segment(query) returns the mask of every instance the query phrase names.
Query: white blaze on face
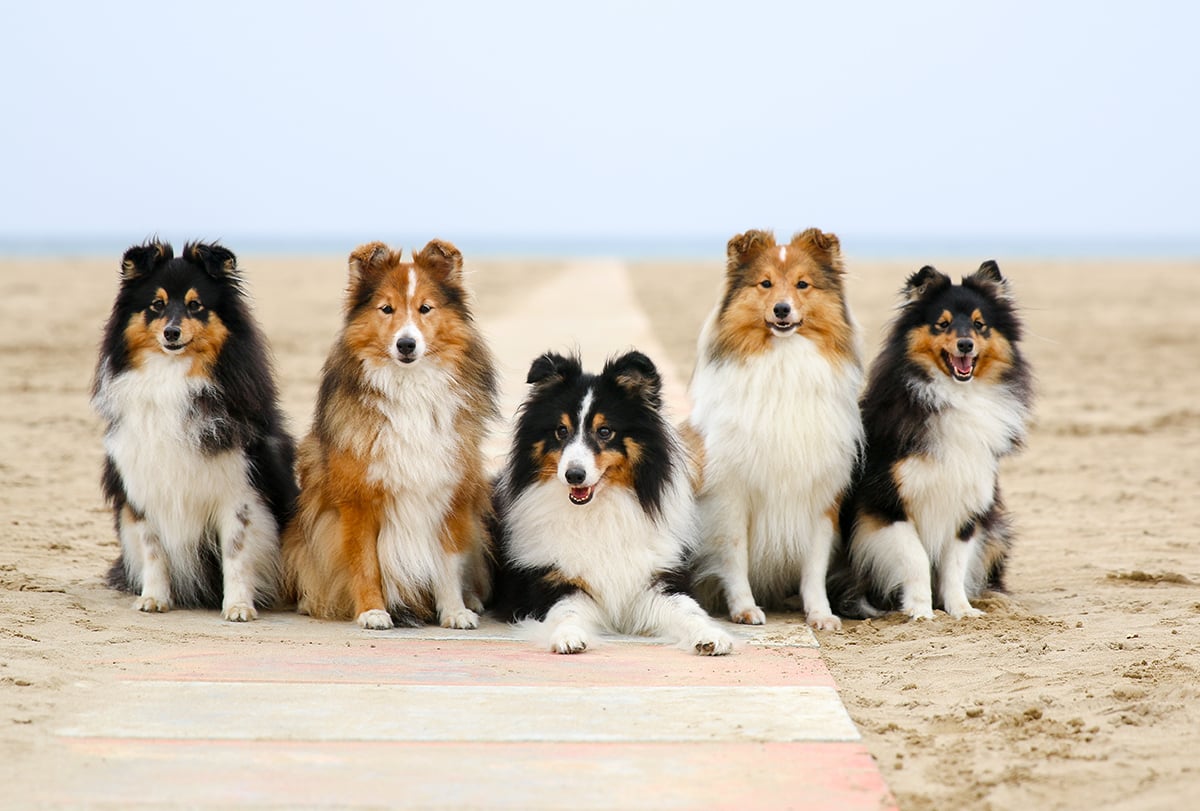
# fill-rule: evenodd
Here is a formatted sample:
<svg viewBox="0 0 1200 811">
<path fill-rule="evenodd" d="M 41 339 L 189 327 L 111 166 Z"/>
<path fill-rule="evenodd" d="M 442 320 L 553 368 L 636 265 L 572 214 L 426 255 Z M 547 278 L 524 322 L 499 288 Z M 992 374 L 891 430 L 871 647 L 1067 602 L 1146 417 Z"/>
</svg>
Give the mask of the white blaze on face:
<svg viewBox="0 0 1200 811">
<path fill-rule="evenodd" d="M 594 453 L 586 441 L 586 420 L 594 399 L 594 391 L 590 388 L 583 399 L 576 423 L 576 430 L 564 448 L 558 466 L 557 475 L 562 483 L 572 488 L 590 488 L 596 485 L 600 477 L 600 472 L 596 464 Z M 572 469 L 584 471 L 584 479 L 580 482 L 570 482 L 567 477 L 567 472 Z"/>
<path fill-rule="evenodd" d="M 779 246 L 779 259 L 781 264 L 786 264 L 786 257 L 787 245 Z"/>
<path fill-rule="evenodd" d="M 393 337 L 391 351 L 393 357 L 405 363 L 411 363 L 423 357 L 427 347 L 424 337 L 415 320 L 418 304 L 415 300 L 417 284 L 417 273 L 415 269 L 409 269 L 408 274 L 406 309 L 408 317 L 404 325 Z M 411 353 L 401 352 L 400 345 L 402 341 L 411 341 L 414 347 Z"/>
</svg>

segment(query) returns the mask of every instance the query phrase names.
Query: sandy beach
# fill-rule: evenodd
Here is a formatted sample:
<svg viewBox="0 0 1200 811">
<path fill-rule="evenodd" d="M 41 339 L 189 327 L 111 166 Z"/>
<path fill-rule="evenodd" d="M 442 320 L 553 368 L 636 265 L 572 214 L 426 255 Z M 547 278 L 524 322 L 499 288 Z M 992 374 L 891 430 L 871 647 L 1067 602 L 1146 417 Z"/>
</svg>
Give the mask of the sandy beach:
<svg viewBox="0 0 1200 811">
<path fill-rule="evenodd" d="M 1002 486 L 1019 530 L 1005 595 L 987 599 L 982 619 L 911 624 L 897 618 L 847 623 L 844 631 L 817 636 L 854 721 L 903 809 L 1180 809 L 1196 801 L 1200 772 L 1193 751 L 1200 722 L 1200 261 L 1010 261 L 997 257 L 1026 315 L 1026 350 L 1037 378 L 1036 416 L 1026 449 L 1003 465 Z M 101 425 L 87 404 L 97 342 L 117 284 L 117 258 L 0 260 L 0 761 L 54 779 L 53 727 L 73 701 L 70 686 L 112 651 L 165 653 L 192 640 L 252 640 L 254 629 L 223 623 L 215 612 L 176 612 L 161 618 L 133 612 L 130 597 L 106 590 L 101 577 L 118 548 L 100 491 Z M 667 374 L 666 398 L 676 419 L 688 412 L 686 389 L 700 323 L 716 299 L 722 269 L 718 245 L 710 262 L 468 261 L 478 320 L 501 358 L 504 415 L 516 408 L 529 360 L 543 350 L 579 347 L 590 364 L 633 345 L 651 354 Z M 240 257 L 256 312 L 274 351 L 285 411 L 298 438 L 307 430 L 323 359 L 340 322 L 345 257 L 259 257 Z M 848 245 L 849 297 L 873 356 L 905 276 L 927 261 L 956 277 L 979 265 L 965 260 L 858 261 Z M 297 644 L 350 633 L 338 624 L 289 623 L 282 615 L 269 632 Z M 501 426 L 489 451 L 498 458 L 507 443 Z"/>
</svg>

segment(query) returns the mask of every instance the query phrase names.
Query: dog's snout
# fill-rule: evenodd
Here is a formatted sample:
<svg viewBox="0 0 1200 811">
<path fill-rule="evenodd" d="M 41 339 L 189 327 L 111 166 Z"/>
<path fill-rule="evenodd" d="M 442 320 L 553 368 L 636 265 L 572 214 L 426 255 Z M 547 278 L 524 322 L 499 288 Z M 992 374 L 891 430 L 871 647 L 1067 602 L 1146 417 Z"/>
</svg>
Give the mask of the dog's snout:
<svg viewBox="0 0 1200 811">
<path fill-rule="evenodd" d="M 959 354 L 966 355 L 972 353 L 974 350 L 974 341 L 970 338 L 959 338 L 957 341 L 957 349 Z"/>
<path fill-rule="evenodd" d="M 402 336 L 396 340 L 396 348 L 400 355 L 405 356 L 410 356 L 414 354 L 416 350 L 417 344 L 416 340 L 410 336 Z"/>
<path fill-rule="evenodd" d="M 790 314 L 792 309 L 790 304 L 786 302 L 779 302 L 774 305 L 773 311 L 776 318 L 781 319 L 787 318 Z"/>
<path fill-rule="evenodd" d="M 169 325 L 163 328 L 163 336 L 166 341 L 170 343 L 176 343 L 181 339 L 182 331 L 180 327 L 176 325 Z"/>
<path fill-rule="evenodd" d="M 564 476 L 568 484 L 574 486 L 579 486 L 583 484 L 586 479 L 586 472 L 582 467 L 574 466 L 570 466 L 565 472 Z"/>
</svg>

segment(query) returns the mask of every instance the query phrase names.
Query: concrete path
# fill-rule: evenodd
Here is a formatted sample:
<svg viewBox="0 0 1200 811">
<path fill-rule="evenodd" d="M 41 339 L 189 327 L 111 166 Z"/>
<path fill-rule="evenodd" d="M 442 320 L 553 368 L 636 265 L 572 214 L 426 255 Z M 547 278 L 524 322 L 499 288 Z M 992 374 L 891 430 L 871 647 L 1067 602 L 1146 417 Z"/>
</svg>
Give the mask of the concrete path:
<svg viewBox="0 0 1200 811">
<path fill-rule="evenodd" d="M 713 659 L 645 640 L 616 638 L 576 656 L 556 656 L 519 637 L 513 628 L 488 620 L 474 633 L 426 629 L 367 632 L 352 625 L 271 612 L 225 639 L 186 631 L 209 618 L 173 614 L 146 620 L 179 629 L 177 642 L 114 651 L 112 658 L 82 663 L 89 675 L 69 686 L 48 745 L 60 767 L 58 780 L 31 785 L 18 774 L 7 795 L 19 807 L 84 808 L 225 808 L 604 809 L 793 808 L 847 811 L 896 807 L 841 702 L 812 635 L 798 616 L 772 616 L 763 629 L 726 626 L 741 641 L 734 655 Z M 510 416 L 522 397 L 527 363 L 543 351 L 579 348 L 589 369 L 631 346 L 665 360 L 633 295 L 624 265 L 592 263 L 575 267 L 523 299 L 520 311 L 485 324 L 504 366 L 504 412 Z M 662 364 L 666 398 L 676 418 L 687 411 L 685 372 Z M 507 431 L 500 431 L 490 456 L 502 458 Z M 573 310 L 562 303 L 592 303 Z"/>
</svg>

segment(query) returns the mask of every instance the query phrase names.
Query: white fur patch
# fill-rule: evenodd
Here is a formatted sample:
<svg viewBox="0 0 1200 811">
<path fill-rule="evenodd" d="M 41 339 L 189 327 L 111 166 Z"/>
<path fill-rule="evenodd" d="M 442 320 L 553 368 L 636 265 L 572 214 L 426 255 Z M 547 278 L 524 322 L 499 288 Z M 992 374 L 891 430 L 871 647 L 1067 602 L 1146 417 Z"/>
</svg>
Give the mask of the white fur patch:
<svg viewBox="0 0 1200 811">
<path fill-rule="evenodd" d="M 454 613 L 463 609 L 461 587 L 463 561 L 460 556 L 446 554 L 438 535 L 463 472 L 457 468 L 462 440 L 455 428 L 455 416 L 465 403 L 455 389 L 451 373 L 432 363 L 403 366 L 388 364 L 367 369 L 367 380 L 384 395 L 383 419 L 374 445 L 370 450 L 369 481 L 382 483 L 389 495 L 379 534 L 378 553 L 386 601 L 392 606 L 401 602 L 399 583 L 447 595 L 451 604 L 437 606 Z M 456 627 L 466 627 L 468 618 L 455 614 Z"/>
</svg>

